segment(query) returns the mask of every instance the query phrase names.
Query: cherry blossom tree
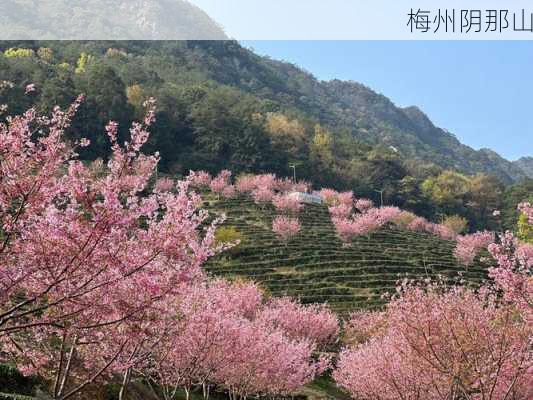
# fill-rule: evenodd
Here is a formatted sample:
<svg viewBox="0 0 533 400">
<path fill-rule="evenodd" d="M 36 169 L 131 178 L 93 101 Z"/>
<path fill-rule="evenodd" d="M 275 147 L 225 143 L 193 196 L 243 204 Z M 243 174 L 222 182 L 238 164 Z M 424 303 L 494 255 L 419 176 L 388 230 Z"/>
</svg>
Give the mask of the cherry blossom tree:
<svg viewBox="0 0 533 400">
<path fill-rule="evenodd" d="M 231 199 L 236 197 L 237 193 L 237 192 L 234 185 L 227 185 L 222 191 L 222 196 L 227 199 Z"/>
<path fill-rule="evenodd" d="M 391 222 L 401 214 L 401 210 L 396 207 L 383 207 L 379 208 L 371 208 L 362 213 L 354 214 L 349 218 L 333 216 L 332 221 L 341 240 L 348 242 L 355 237 L 363 235 L 367 235 L 376 230 Z"/>
<path fill-rule="evenodd" d="M 407 229 L 416 232 L 426 232 L 428 229 L 428 225 L 429 223 L 425 218 L 421 217 L 416 217 L 407 225 Z"/>
<path fill-rule="evenodd" d="M 159 179 L 158 179 L 155 185 L 154 190 L 158 192 L 165 192 L 172 191 L 175 187 L 175 183 L 173 179 L 167 178 L 161 178 Z"/>
<path fill-rule="evenodd" d="M 450 228 L 442 224 L 428 223 L 426 227 L 427 232 L 439 237 L 444 240 L 452 241 L 456 239 L 457 237 L 457 233 Z"/>
<path fill-rule="evenodd" d="M 347 205 L 351 207 L 352 206 L 354 201 L 354 197 L 353 192 L 349 191 L 348 192 L 344 192 L 338 193 L 337 198 L 338 203 L 342 205 Z"/>
<path fill-rule="evenodd" d="M 254 179 L 255 184 L 255 188 L 264 190 L 268 190 L 273 191 L 277 189 L 277 179 L 275 175 L 273 174 L 264 174 L 260 175 L 256 175 Z"/>
<path fill-rule="evenodd" d="M 285 193 L 290 192 L 295 190 L 295 186 L 293 181 L 291 179 L 285 178 L 277 178 L 276 181 L 275 186 L 276 190 L 282 193 Z"/>
<path fill-rule="evenodd" d="M 283 241 L 287 242 L 295 236 L 301 230 L 301 226 L 297 218 L 291 218 L 284 216 L 277 216 L 272 223 L 272 229 L 275 234 Z"/>
<path fill-rule="evenodd" d="M 531 273 L 533 269 L 533 245 L 529 244 L 522 244 L 509 232 L 507 232 L 499 237 L 499 243 L 493 243 L 488 246 L 488 250 L 492 256 L 496 260 L 498 265 L 489 269 L 489 275 L 497 284 L 503 293 L 505 300 L 515 305 L 520 309 L 526 320 L 530 323 L 533 321 L 533 281 L 531 277 Z"/>
<path fill-rule="evenodd" d="M 222 195 L 225 190 L 230 183 L 231 176 L 231 172 L 227 170 L 222 170 L 210 183 L 210 188 L 212 192 L 218 195 Z"/>
<path fill-rule="evenodd" d="M 294 197 L 288 194 L 278 194 L 273 197 L 272 202 L 274 206 L 278 211 L 291 214 L 298 214 L 301 210 L 303 206 L 302 205 L 297 197 Z"/>
<path fill-rule="evenodd" d="M 264 205 L 272 201 L 273 197 L 274 197 L 274 193 L 271 189 L 264 187 L 260 187 L 258 188 L 253 190 L 251 194 L 252 197 L 255 203 L 259 205 Z"/>
<path fill-rule="evenodd" d="M 406 227 L 406 229 L 417 232 L 425 232 L 439 237 L 444 240 L 452 241 L 457 238 L 457 234 L 453 230 L 446 226 L 442 224 L 436 224 L 428 221 L 422 217 L 415 217 Z"/>
<path fill-rule="evenodd" d="M 306 341 L 292 341 L 279 330 L 268 330 L 251 322 L 242 326 L 234 347 L 234 361 L 225 368 L 219 371 L 217 380 L 229 391 L 230 399 L 245 398 L 253 393 L 265 396 L 290 396 L 295 390 L 312 381 L 329 367 L 330 359 L 326 356 L 321 356 L 315 361 L 313 357 L 314 351 L 314 345 Z"/>
<path fill-rule="evenodd" d="M 307 193 L 311 188 L 311 184 L 307 182 L 301 181 L 299 182 L 297 182 L 292 185 L 292 191 Z"/>
<path fill-rule="evenodd" d="M 231 284 L 224 281 L 202 282 L 185 288 L 175 308 L 176 318 L 170 321 L 168 333 L 154 350 L 142 373 L 157 384 L 162 386 L 165 399 L 173 399 L 178 388 L 184 388 L 188 399 L 192 387 L 199 385 L 204 388 L 204 396 L 208 398 L 209 386 L 217 381 L 215 375 L 235 361 L 235 348 L 244 325 L 255 315 L 262 305 L 262 294 L 256 285 L 249 283 L 239 283 Z"/>
<path fill-rule="evenodd" d="M 251 193 L 256 187 L 256 182 L 255 177 L 254 175 L 246 174 L 247 175 L 242 175 L 238 177 L 235 185 L 237 191 L 242 194 L 249 193 Z"/>
<path fill-rule="evenodd" d="M 204 397 L 209 397 L 209 386 L 214 385 L 227 390 L 231 398 L 244 397 L 253 394 L 276 396 L 292 394 L 295 390 L 311 381 L 330 366 L 330 357 L 320 353 L 319 348 L 335 341 L 338 328 L 337 318 L 323 306 L 306 306 L 284 299 L 265 302 L 262 292 L 252 283 L 215 281 L 199 284 L 184 291 L 176 309 L 178 315 L 169 334 L 155 350 L 143 373 L 155 382 L 162 385 L 165 399 L 172 399 L 178 388 L 184 387 L 187 399 L 192 387 L 202 386 Z"/>
<path fill-rule="evenodd" d="M 201 189 L 205 189 L 210 188 L 210 186 L 212 179 L 211 175 L 208 172 L 204 171 L 191 171 L 189 175 L 189 179 L 191 186 L 192 187 Z"/>
<path fill-rule="evenodd" d="M 325 203 L 331 206 L 336 205 L 337 201 L 338 192 L 335 190 L 327 188 L 322 188 L 318 193 Z"/>
<path fill-rule="evenodd" d="M 516 308 L 500 305 L 496 296 L 485 290 L 478 293 L 470 289 L 458 287 L 446 289 L 437 284 L 423 285 L 404 285 L 383 314 L 371 314 L 364 319 L 365 327 L 360 321 L 354 322 L 355 338 L 360 338 L 363 342 L 348 347 L 341 353 L 334 379 L 357 399 L 503 399 L 526 400 L 533 394 L 531 341 L 532 327 L 516 315 Z"/>
<path fill-rule="evenodd" d="M 332 218 L 347 218 L 351 216 L 353 209 L 351 205 L 341 204 L 337 204 L 339 205 L 330 206 L 329 208 L 329 212 Z"/>
<path fill-rule="evenodd" d="M 387 323 L 386 313 L 382 311 L 357 311 L 352 313 L 351 313 L 348 319 L 344 324 L 344 334 L 343 341 L 349 345 L 357 345 L 368 341 L 375 336 L 381 335 L 386 327 Z"/>
<path fill-rule="evenodd" d="M 338 318 L 324 305 L 315 304 L 311 305 L 305 305 L 286 297 L 285 298 L 273 299 L 266 305 L 257 318 L 260 324 L 277 327 L 287 334 L 289 338 L 296 340 L 308 340 L 315 344 L 322 350 L 335 342 L 339 333 L 339 325 Z"/>
<path fill-rule="evenodd" d="M 39 117 L 34 109 L 0 124 L 0 293 L 0 339 L 2 354 L 26 373 L 36 372 L 53 381 L 52 396 L 57 399 L 67 399 L 114 369 L 126 353 L 143 340 L 144 320 L 158 314 L 157 306 L 166 296 L 174 296 L 179 283 L 200 278 L 202 263 L 215 253 L 214 234 L 218 221 L 202 229 L 207 213 L 199 210 L 200 198 L 189 191 L 189 181 L 178 182 L 175 193 L 158 190 L 151 194 L 144 194 L 159 158 L 141 154 L 141 148 L 149 136 L 147 129 L 155 119 L 155 101 L 147 101 L 148 111 L 143 123 L 134 123 L 130 131 L 131 139 L 122 146 L 118 144 L 118 125 L 112 122 L 106 128 L 112 147 L 112 154 L 107 165 L 88 166 L 77 159 L 76 148 L 90 144 L 85 140 L 72 144 L 64 140 L 64 133 L 81 102 L 80 97 L 67 111 L 55 108 L 51 117 Z"/>
<path fill-rule="evenodd" d="M 485 231 L 481 232 L 477 232 L 471 235 L 457 236 L 457 244 L 453 254 L 459 262 L 466 266 L 468 266 L 472 264 L 476 256 L 482 249 L 486 249 L 489 244 L 493 243 L 495 239 L 495 236 L 493 232 Z"/>
</svg>

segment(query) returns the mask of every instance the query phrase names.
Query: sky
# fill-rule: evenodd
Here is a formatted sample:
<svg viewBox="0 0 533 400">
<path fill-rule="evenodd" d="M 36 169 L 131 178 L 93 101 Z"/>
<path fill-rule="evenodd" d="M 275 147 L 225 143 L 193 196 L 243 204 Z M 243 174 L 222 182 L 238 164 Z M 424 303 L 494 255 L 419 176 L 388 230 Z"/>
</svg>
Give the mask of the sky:
<svg viewBox="0 0 533 400">
<path fill-rule="evenodd" d="M 514 160 L 524 156 L 533 156 L 533 42 L 490 41 L 242 41 L 243 45 L 254 49 L 257 53 L 297 64 L 322 80 L 339 79 L 357 81 L 388 97 L 398 106 L 416 105 L 424 111 L 437 126 L 448 129 L 464 143 L 476 149 L 491 148 L 510 160 Z"/>
</svg>

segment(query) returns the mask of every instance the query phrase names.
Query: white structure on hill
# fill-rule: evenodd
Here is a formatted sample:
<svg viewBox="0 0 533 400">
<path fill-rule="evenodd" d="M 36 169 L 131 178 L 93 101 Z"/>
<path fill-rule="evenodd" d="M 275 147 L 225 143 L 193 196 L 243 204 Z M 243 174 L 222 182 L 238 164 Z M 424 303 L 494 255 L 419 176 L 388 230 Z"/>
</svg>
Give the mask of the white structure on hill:
<svg viewBox="0 0 533 400">
<path fill-rule="evenodd" d="M 292 192 L 288 195 L 292 198 L 295 198 L 302 203 L 311 204 L 322 204 L 323 201 L 321 196 L 314 194 L 310 194 L 302 192 Z"/>
</svg>

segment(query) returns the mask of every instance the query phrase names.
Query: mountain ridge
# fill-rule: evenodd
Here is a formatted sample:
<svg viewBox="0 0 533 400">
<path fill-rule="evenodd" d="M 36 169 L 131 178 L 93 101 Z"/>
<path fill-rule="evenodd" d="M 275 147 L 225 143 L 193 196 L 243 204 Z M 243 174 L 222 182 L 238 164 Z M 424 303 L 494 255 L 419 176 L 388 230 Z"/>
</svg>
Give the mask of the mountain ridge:
<svg viewBox="0 0 533 400">
<path fill-rule="evenodd" d="M 113 39 L 117 40 L 136 39 L 150 40 L 177 39 L 181 40 L 200 39 L 228 39 L 222 28 L 198 7 L 185 0 L 17 0 L 4 0 L 0 6 L 0 37 L 4 40 L 55 40 L 59 39 L 94 40 L 104 40 Z"/>
<path fill-rule="evenodd" d="M 507 183 L 515 182 L 525 178 L 526 174 L 519 166 L 506 159 L 493 150 L 487 149 L 476 150 L 462 143 L 456 136 L 445 129 L 435 126 L 429 117 L 417 106 L 411 106 L 403 108 L 397 106 L 388 98 L 384 95 L 376 92 L 364 84 L 354 81 L 344 81 L 337 79 L 326 81 L 319 81 L 313 75 L 297 66 L 265 57 L 267 61 L 287 70 L 287 76 L 295 75 L 292 69 L 298 69 L 300 74 L 304 74 L 312 81 L 307 84 L 308 91 L 307 96 L 315 93 L 328 95 L 334 111 L 329 115 L 324 115 L 322 120 L 334 125 L 357 126 L 358 120 L 362 115 L 379 125 L 383 122 L 389 125 L 380 130 L 374 129 L 371 136 L 365 140 L 375 144 L 382 144 L 400 149 L 408 157 L 413 156 L 427 162 L 435 162 L 441 167 L 459 170 L 470 174 L 483 173 L 495 175 Z M 433 148 L 437 147 L 441 149 L 440 154 L 424 154 L 428 147 Z M 409 146 L 420 146 L 419 150 L 409 149 Z M 340 123 L 333 121 L 334 117 L 342 122 Z M 347 116 L 345 110 L 350 110 Z M 364 138 L 364 134 L 357 137 Z"/>
<path fill-rule="evenodd" d="M 166 46 L 160 42 L 142 42 L 145 48 L 135 47 L 131 57 L 149 56 L 155 51 L 166 52 L 168 68 L 176 68 L 176 64 L 183 63 L 183 69 L 197 73 L 204 83 L 211 81 L 236 88 L 256 98 L 261 102 L 270 101 L 274 106 L 294 109 L 335 130 L 347 131 L 357 139 L 370 145 L 396 149 L 402 157 L 473 175 L 479 173 L 493 175 L 508 184 L 524 179 L 531 173 L 524 162 L 513 163 L 492 150 L 486 149 L 476 150 L 461 143 L 455 135 L 435 125 L 427 115 L 416 106 L 398 107 L 387 97 L 358 82 L 338 80 L 320 81 L 315 76 L 294 64 L 258 55 L 233 40 L 217 41 L 189 41 L 180 46 Z M 6 0 L 0 7 L 0 25 L 4 30 L 15 22 L 17 29 L 27 35 L 37 37 L 44 32 L 43 22 L 53 9 L 56 20 L 68 21 L 65 25 L 55 24 L 75 38 L 79 33 L 80 24 L 86 20 L 97 21 L 92 28 L 104 36 L 109 35 L 132 37 L 136 33 L 127 29 L 129 24 L 149 38 L 177 30 L 175 21 L 185 21 L 184 26 L 199 26 L 203 30 L 227 37 L 217 23 L 197 7 L 183 0 L 110 0 L 66 1 Z M 20 10 L 33 9 L 32 18 L 24 19 Z M 132 47 L 128 42 L 114 41 L 116 47 Z M 40 15 L 45 3 L 49 6 L 48 12 Z M 115 22 L 123 15 L 130 16 L 123 21 Z M 52 31 L 51 38 L 57 37 L 58 32 Z M 109 10 L 125 10 L 118 13 Z M 0 37 L 6 37 L 0 29 Z"/>
</svg>

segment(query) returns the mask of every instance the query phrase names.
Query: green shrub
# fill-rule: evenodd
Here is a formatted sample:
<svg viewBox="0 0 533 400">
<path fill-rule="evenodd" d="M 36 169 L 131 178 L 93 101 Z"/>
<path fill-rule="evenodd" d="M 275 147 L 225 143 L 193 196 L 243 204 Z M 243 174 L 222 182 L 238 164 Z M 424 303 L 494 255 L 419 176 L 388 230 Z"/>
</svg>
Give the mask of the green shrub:
<svg viewBox="0 0 533 400">
<path fill-rule="evenodd" d="M 518 228 L 518 237 L 523 241 L 527 243 L 533 243 L 533 225 L 529 224 L 529 220 L 527 215 L 523 214 L 521 214 L 519 218 L 517 226 Z"/>
<path fill-rule="evenodd" d="M 244 239 L 243 234 L 238 231 L 234 226 L 223 226 L 218 228 L 215 234 L 215 241 L 217 245 L 233 243 L 237 242 L 242 243 Z"/>
</svg>

